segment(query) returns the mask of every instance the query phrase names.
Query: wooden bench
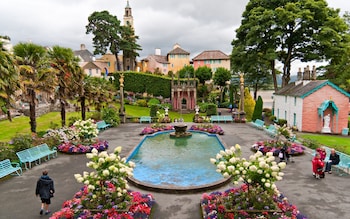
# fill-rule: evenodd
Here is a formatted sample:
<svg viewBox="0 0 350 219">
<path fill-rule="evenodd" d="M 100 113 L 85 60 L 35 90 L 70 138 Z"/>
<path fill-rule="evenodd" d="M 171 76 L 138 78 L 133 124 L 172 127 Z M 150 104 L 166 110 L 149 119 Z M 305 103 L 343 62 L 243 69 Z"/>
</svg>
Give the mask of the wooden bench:
<svg viewBox="0 0 350 219">
<path fill-rule="evenodd" d="M 250 123 L 255 127 L 259 129 L 263 129 L 264 127 L 264 121 L 260 120 L 261 119 L 257 119 L 253 122 Z"/>
<path fill-rule="evenodd" d="M 232 116 L 228 115 L 230 116 L 226 115 L 212 115 L 210 118 L 211 123 L 218 122 L 218 123 L 221 122 L 233 122 L 233 120 Z"/>
<path fill-rule="evenodd" d="M 4 160 L 0 161 L 0 178 L 4 177 L 8 175 L 16 175 L 20 176 L 22 173 L 22 167 L 21 169 L 20 164 L 14 162 L 10 162 L 9 158 Z"/>
<path fill-rule="evenodd" d="M 103 119 L 102 121 L 100 121 L 96 122 L 97 128 L 97 129 L 101 131 L 102 130 L 104 130 L 112 126 L 111 125 L 111 124 L 106 123 Z"/>
<path fill-rule="evenodd" d="M 141 116 L 139 120 L 140 123 L 145 122 L 151 123 L 152 122 L 152 118 L 149 116 Z"/>
<path fill-rule="evenodd" d="M 266 129 L 264 129 L 270 136 L 275 137 L 277 135 L 277 131 L 275 126 L 273 125 L 268 125 L 270 126 Z"/>
</svg>

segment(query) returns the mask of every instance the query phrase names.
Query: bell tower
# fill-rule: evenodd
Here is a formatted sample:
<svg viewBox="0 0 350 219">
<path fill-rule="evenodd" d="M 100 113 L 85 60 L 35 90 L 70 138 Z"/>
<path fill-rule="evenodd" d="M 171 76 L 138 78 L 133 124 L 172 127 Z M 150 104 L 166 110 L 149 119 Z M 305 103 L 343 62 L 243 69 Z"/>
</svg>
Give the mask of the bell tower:
<svg viewBox="0 0 350 219">
<path fill-rule="evenodd" d="M 125 12 L 123 20 L 124 24 L 124 26 L 132 26 L 130 27 L 134 28 L 133 22 L 132 9 L 129 4 L 129 0 L 127 0 L 127 4 L 125 8 Z"/>
</svg>

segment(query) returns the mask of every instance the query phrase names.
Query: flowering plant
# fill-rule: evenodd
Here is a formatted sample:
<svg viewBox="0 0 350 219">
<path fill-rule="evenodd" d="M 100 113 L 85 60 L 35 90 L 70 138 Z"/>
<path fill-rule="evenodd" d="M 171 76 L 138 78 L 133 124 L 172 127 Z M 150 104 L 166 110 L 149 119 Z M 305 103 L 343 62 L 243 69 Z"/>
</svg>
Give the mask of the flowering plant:
<svg viewBox="0 0 350 219">
<path fill-rule="evenodd" d="M 103 151 L 108 149 L 109 145 L 108 146 L 108 141 L 102 140 L 97 140 L 93 142 L 92 141 L 89 145 L 85 145 L 80 143 L 75 143 L 71 141 L 64 142 L 57 147 L 57 148 L 60 152 L 69 153 L 84 153 L 91 152 L 92 149 L 96 149 L 99 151 Z"/>
<path fill-rule="evenodd" d="M 79 135 L 76 129 L 69 127 L 63 127 L 60 129 L 49 129 L 45 135 L 42 137 L 47 138 L 52 137 L 56 139 L 61 142 L 67 142 L 73 140 L 77 140 L 79 137 Z"/>
<path fill-rule="evenodd" d="M 87 164 L 87 166 L 95 170 L 95 172 L 79 174 L 74 175 L 77 181 L 84 184 L 84 186 L 80 191 L 76 193 L 73 199 L 64 202 L 63 207 L 60 211 L 54 213 L 51 219 L 68 218 L 135 218 L 136 214 L 138 218 L 148 218 L 154 201 L 153 197 L 150 195 L 145 195 L 135 192 L 128 191 L 129 186 L 128 186 L 126 178 L 132 176 L 134 164 L 133 162 L 126 163 L 126 159 L 119 156 L 122 147 L 117 147 L 114 151 L 114 153 L 109 154 L 105 151 L 100 153 L 94 148 L 91 153 L 87 153 L 86 155 L 90 160 Z"/>
<path fill-rule="evenodd" d="M 89 120 L 79 120 L 75 122 L 74 121 L 73 127 L 77 129 L 78 134 L 82 141 L 83 140 L 89 140 L 98 136 L 99 130 L 98 132 L 97 124 L 91 119 L 87 119 Z"/>
<path fill-rule="evenodd" d="M 221 173 L 226 178 L 231 177 L 235 185 L 237 185 L 241 182 L 243 184 L 239 190 L 234 190 L 234 192 L 220 198 L 215 214 L 221 214 L 232 213 L 230 217 L 234 218 L 234 214 L 238 212 L 239 216 L 249 216 L 249 218 L 264 218 L 264 213 L 257 213 L 271 210 L 275 213 L 280 210 L 283 212 L 278 214 L 284 218 L 289 218 L 284 216 L 288 214 L 295 214 L 288 209 L 284 211 L 276 204 L 276 199 L 281 196 L 275 184 L 276 181 L 282 180 L 284 173 L 280 171 L 286 167 L 286 163 L 282 162 L 278 163 L 276 162 L 272 152 L 268 152 L 265 156 L 259 151 L 249 157 L 249 159 L 241 158 L 241 151 L 240 147 L 237 143 L 235 146 L 225 150 L 220 151 L 216 156 L 216 158 L 211 158 L 210 161 L 217 166 L 217 172 Z M 209 218 L 218 218 L 216 217 L 206 217 Z"/>
<path fill-rule="evenodd" d="M 305 150 L 304 146 L 298 143 L 294 142 L 288 142 L 290 141 L 285 142 L 276 140 L 267 140 L 263 141 L 259 141 L 255 143 L 250 148 L 254 151 L 261 151 L 264 155 L 268 152 L 272 152 L 276 157 L 284 146 L 285 148 L 286 146 L 286 152 L 291 155 L 299 155 L 303 154 Z"/>
<path fill-rule="evenodd" d="M 140 135 L 151 134 L 161 131 L 173 130 L 175 128 L 171 125 L 167 125 L 156 123 L 146 127 L 141 131 Z"/>
<path fill-rule="evenodd" d="M 203 193 L 201 200 L 201 205 L 204 219 L 231 218 L 269 218 L 271 219 L 290 218 L 307 219 L 307 217 L 301 214 L 298 210 L 296 206 L 291 204 L 288 200 L 283 194 L 278 195 L 273 195 L 274 205 L 268 206 L 270 205 L 263 206 L 261 213 L 257 211 L 254 212 L 254 209 L 244 208 L 246 203 L 246 199 L 244 199 L 244 195 L 247 194 L 247 187 L 244 183 L 241 187 L 235 188 L 231 188 L 222 193 L 223 192 L 213 192 L 209 194 Z M 226 211 L 228 202 L 226 201 L 229 200 L 235 204 L 240 206 L 236 212 L 231 210 Z M 258 201 L 265 197 L 259 195 L 255 197 Z"/>
<path fill-rule="evenodd" d="M 195 130 L 202 131 L 215 134 L 223 135 L 224 133 L 223 129 L 220 126 L 211 124 L 197 124 L 199 125 L 195 124 L 197 125 L 192 125 L 189 130 Z"/>
<path fill-rule="evenodd" d="M 277 138 L 281 136 L 283 136 L 288 139 L 290 138 L 294 135 L 293 132 L 292 128 L 288 127 L 285 123 L 283 126 L 275 125 L 276 130 L 277 134 Z"/>
</svg>

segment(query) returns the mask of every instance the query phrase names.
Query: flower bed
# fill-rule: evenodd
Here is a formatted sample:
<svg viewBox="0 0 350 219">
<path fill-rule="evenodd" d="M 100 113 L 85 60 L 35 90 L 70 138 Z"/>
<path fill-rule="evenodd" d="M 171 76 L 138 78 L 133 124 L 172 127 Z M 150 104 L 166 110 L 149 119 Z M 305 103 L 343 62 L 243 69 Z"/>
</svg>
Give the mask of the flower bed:
<svg viewBox="0 0 350 219">
<path fill-rule="evenodd" d="M 154 199 L 152 195 L 143 195 L 137 192 L 128 191 L 129 188 L 127 178 L 133 175 L 133 169 L 136 165 L 132 162 L 126 162 L 126 158 L 120 158 L 121 147 L 117 147 L 114 152 L 109 154 L 105 151 L 99 152 L 95 149 L 85 155 L 91 160 L 87 163 L 87 167 L 91 168 L 95 171 L 90 172 L 84 171 L 83 174 L 75 174 L 74 176 L 78 182 L 84 184 L 83 188 L 74 195 L 73 199 L 64 202 L 61 210 L 53 214 L 51 219 L 71 219 L 75 218 L 88 219 L 100 219 L 104 218 L 133 219 L 133 218 L 148 219 L 150 215 L 152 207 L 154 203 Z"/>
<path fill-rule="evenodd" d="M 83 188 L 74 195 L 73 199 L 64 202 L 60 211 L 54 213 L 49 219 L 68 219 L 79 218 L 83 219 L 88 218 L 111 218 L 132 219 L 136 218 L 141 219 L 148 219 L 150 216 L 151 210 L 155 202 L 154 197 L 150 194 L 142 194 L 139 192 L 132 191 L 128 191 L 128 193 L 131 197 L 131 204 L 127 211 L 119 210 L 114 206 L 108 209 L 102 209 L 103 206 L 98 206 L 97 209 L 82 209 L 81 203 L 88 193 L 87 185 L 83 187 Z"/>
<path fill-rule="evenodd" d="M 273 201 L 272 205 L 261 206 L 263 210 L 256 209 L 254 206 L 250 205 L 244 201 L 248 193 L 248 187 L 245 183 L 240 187 L 236 188 L 232 188 L 224 192 L 213 192 L 209 194 L 203 193 L 200 204 L 202 209 L 203 219 L 230 218 L 277 218 L 289 218 L 306 219 L 307 217 L 301 214 L 298 210 L 296 206 L 289 203 L 288 199 L 281 194 L 277 195 L 273 195 L 271 198 Z M 255 196 L 256 200 L 267 198 L 260 194 L 260 196 Z M 236 209 L 232 209 L 233 205 Z"/>
<path fill-rule="evenodd" d="M 304 154 L 305 148 L 304 146 L 298 143 L 292 142 L 285 142 L 274 140 L 268 140 L 264 141 L 259 141 L 252 145 L 251 149 L 256 152 L 257 151 L 259 151 L 266 155 L 267 152 L 271 152 L 276 156 L 278 155 L 283 146 L 287 146 L 287 150 L 288 154 L 295 156 L 295 155 L 299 155 Z"/>
<path fill-rule="evenodd" d="M 223 129 L 220 126 L 211 124 L 197 124 L 199 125 L 195 124 L 197 125 L 192 125 L 189 130 L 194 130 L 206 132 L 210 133 L 215 134 L 223 135 L 224 133 Z"/>
<path fill-rule="evenodd" d="M 160 124 L 156 123 L 157 124 L 153 124 L 150 126 L 145 127 L 140 134 L 140 135 L 151 134 L 161 131 L 165 131 L 172 130 L 175 128 L 171 125 Z"/>
<path fill-rule="evenodd" d="M 58 146 L 57 149 L 59 151 L 64 153 L 75 154 L 81 154 L 91 152 L 94 148 L 99 151 L 103 151 L 108 149 L 108 142 L 104 140 L 97 140 L 93 143 L 91 143 L 87 145 L 83 143 L 74 143 L 71 141 L 65 142 Z"/>
</svg>

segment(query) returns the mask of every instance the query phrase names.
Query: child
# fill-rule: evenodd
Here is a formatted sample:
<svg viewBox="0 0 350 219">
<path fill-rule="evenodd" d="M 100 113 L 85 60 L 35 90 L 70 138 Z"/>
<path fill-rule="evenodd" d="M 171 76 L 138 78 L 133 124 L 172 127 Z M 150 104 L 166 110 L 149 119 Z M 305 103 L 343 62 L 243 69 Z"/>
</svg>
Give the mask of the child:
<svg viewBox="0 0 350 219">
<path fill-rule="evenodd" d="M 42 204 L 41 203 L 40 215 L 42 215 L 45 209 L 45 215 L 48 215 L 50 212 L 48 208 L 51 203 L 50 199 L 52 198 L 55 191 L 54 188 L 54 183 L 52 179 L 48 176 L 48 171 L 44 170 L 41 177 L 38 179 L 36 187 L 36 196 L 40 196 Z"/>
<path fill-rule="evenodd" d="M 321 160 L 319 152 L 318 154 L 317 152 L 315 156 L 312 160 L 312 164 L 313 176 L 317 179 L 324 178 L 324 173 L 323 169 L 324 165 L 324 162 Z"/>
</svg>

